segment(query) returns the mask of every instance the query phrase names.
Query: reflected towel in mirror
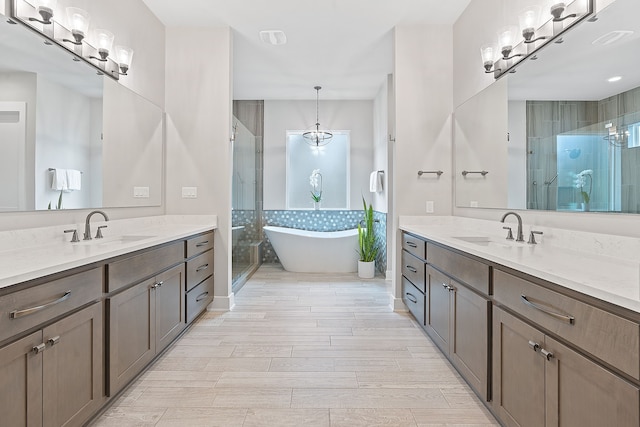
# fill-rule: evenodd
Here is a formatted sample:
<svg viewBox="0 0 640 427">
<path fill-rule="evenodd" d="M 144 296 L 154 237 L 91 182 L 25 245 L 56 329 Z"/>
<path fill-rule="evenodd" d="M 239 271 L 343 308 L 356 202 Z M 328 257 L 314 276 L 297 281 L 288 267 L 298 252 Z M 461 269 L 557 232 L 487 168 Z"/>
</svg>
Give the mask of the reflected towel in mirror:
<svg viewBox="0 0 640 427">
<path fill-rule="evenodd" d="M 77 191 L 81 190 L 81 182 L 82 176 L 80 171 L 72 169 L 67 169 L 66 172 L 68 190 L 73 191 Z"/>
<path fill-rule="evenodd" d="M 68 188 L 67 173 L 67 169 L 52 169 L 51 172 L 52 176 L 52 180 L 51 189 L 58 191 L 63 190 L 67 190 Z"/>
</svg>

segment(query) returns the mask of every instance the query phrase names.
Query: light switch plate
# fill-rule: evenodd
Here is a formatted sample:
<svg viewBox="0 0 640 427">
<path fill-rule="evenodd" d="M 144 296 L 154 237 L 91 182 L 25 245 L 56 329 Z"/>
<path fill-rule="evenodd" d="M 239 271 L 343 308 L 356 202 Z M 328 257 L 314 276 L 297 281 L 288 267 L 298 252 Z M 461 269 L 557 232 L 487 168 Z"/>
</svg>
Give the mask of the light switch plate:
<svg viewBox="0 0 640 427">
<path fill-rule="evenodd" d="M 427 201 L 426 204 L 426 213 L 434 213 L 434 201 Z"/>
<path fill-rule="evenodd" d="M 197 198 L 197 187 L 182 187 L 182 198 Z"/>
<path fill-rule="evenodd" d="M 150 196 L 150 191 L 149 187 L 134 187 L 133 190 L 133 197 L 136 198 L 149 198 Z"/>
</svg>

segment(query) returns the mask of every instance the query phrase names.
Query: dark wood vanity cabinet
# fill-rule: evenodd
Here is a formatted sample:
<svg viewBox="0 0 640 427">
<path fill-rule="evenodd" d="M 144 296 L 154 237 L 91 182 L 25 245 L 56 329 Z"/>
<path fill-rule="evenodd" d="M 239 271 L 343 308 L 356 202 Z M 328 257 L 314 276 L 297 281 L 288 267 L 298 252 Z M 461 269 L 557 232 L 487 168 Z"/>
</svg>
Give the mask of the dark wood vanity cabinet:
<svg viewBox="0 0 640 427">
<path fill-rule="evenodd" d="M 117 293 L 107 297 L 109 350 L 108 377 L 108 395 L 113 395 L 128 383 L 186 327 L 184 298 L 185 268 L 182 257 L 178 257 L 177 252 L 175 256 L 167 256 L 155 265 L 156 275 L 141 282 L 128 287 L 120 286 Z M 126 270 L 137 266 L 140 255 L 117 261 L 118 270 Z M 184 242 L 175 242 L 168 247 L 184 247 Z M 172 249 L 165 253 L 173 254 Z"/>
<path fill-rule="evenodd" d="M 418 323 L 424 328 L 426 317 L 427 286 L 425 281 L 426 251 L 426 243 L 420 239 L 407 233 L 403 233 L 402 238 L 402 297 L 403 301 Z"/>
<path fill-rule="evenodd" d="M 417 237 L 408 233 L 403 233 L 402 244 L 402 286 L 403 300 L 410 311 L 434 342 L 450 360 L 475 391 L 486 401 L 490 398 L 489 381 L 489 327 L 491 307 L 489 296 L 489 267 L 483 263 Z M 465 279 L 463 283 L 455 278 Z"/>
<path fill-rule="evenodd" d="M 214 253 L 213 248 L 214 238 L 213 233 L 205 233 L 205 234 L 193 237 L 186 241 L 187 252 L 185 297 L 186 301 L 186 322 L 190 323 L 213 301 L 214 295 Z"/>
<path fill-rule="evenodd" d="M 104 402 L 103 325 L 103 309 L 101 300 L 103 281 L 102 267 L 90 270 L 12 293 L 0 297 L 3 330 L 10 330 L 21 338 L 9 338 L 9 343 L 0 347 L 0 424 L 10 426 L 47 426 L 80 425 L 100 408 Z"/>
</svg>

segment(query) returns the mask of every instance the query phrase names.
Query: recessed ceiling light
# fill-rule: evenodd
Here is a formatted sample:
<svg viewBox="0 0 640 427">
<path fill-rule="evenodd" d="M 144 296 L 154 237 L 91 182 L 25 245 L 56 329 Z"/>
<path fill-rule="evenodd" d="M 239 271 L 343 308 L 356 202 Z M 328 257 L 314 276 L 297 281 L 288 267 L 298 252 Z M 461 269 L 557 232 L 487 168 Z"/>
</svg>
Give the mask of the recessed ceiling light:
<svg viewBox="0 0 640 427">
<path fill-rule="evenodd" d="M 281 30 L 264 30 L 260 32 L 260 39 L 264 42 L 273 45 L 281 45 L 287 43 L 287 38 L 285 33 Z"/>
<path fill-rule="evenodd" d="M 609 78 L 607 81 L 611 83 L 616 82 L 621 80 L 623 78 L 620 76 L 616 76 Z"/>
<path fill-rule="evenodd" d="M 634 34 L 634 31 L 626 30 L 615 30 L 603 35 L 592 42 L 593 45 L 609 45 L 618 42 L 622 39 Z"/>
</svg>

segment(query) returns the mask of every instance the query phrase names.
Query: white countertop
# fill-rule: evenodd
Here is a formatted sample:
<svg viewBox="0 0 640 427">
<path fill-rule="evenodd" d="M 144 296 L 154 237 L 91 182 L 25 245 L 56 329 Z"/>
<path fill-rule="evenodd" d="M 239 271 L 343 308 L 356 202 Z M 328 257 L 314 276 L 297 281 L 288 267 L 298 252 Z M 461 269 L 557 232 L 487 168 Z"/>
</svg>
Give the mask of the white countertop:
<svg viewBox="0 0 640 427">
<path fill-rule="evenodd" d="M 99 225 L 108 225 L 103 231 L 104 238 L 82 241 L 84 224 L 37 228 L 0 232 L 0 289 L 26 281 L 118 256 L 217 228 L 217 217 L 213 215 L 173 215 L 117 220 L 104 222 L 100 216 L 93 216 L 91 224 L 91 229 L 94 236 Z M 70 243 L 71 234 L 64 234 L 63 230 L 77 228 L 81 242 Z"/>
<path fill-rule="evenodd" d="M 506 232 L 499 221 L 478 220 L 459 217 L 400 217 L 400 229 L 428 239 L 525 273 L 587 295 L 640 313 L 640 239 L 609 235 L 563 230 L 534 226 L 533 229 L 543 231 L 544 235 L 535 237 L 540 242 L 536 245 L 526 244 L 530 228 L 524 225 L 525 243 L 505 240 Z M 462 240 L 457 237 L 485 237 L 490 239 L 491 243 L 479 244 Z M 517 225 L 511 216 L 507 221 L 515 236 Z"/>
</svg>

